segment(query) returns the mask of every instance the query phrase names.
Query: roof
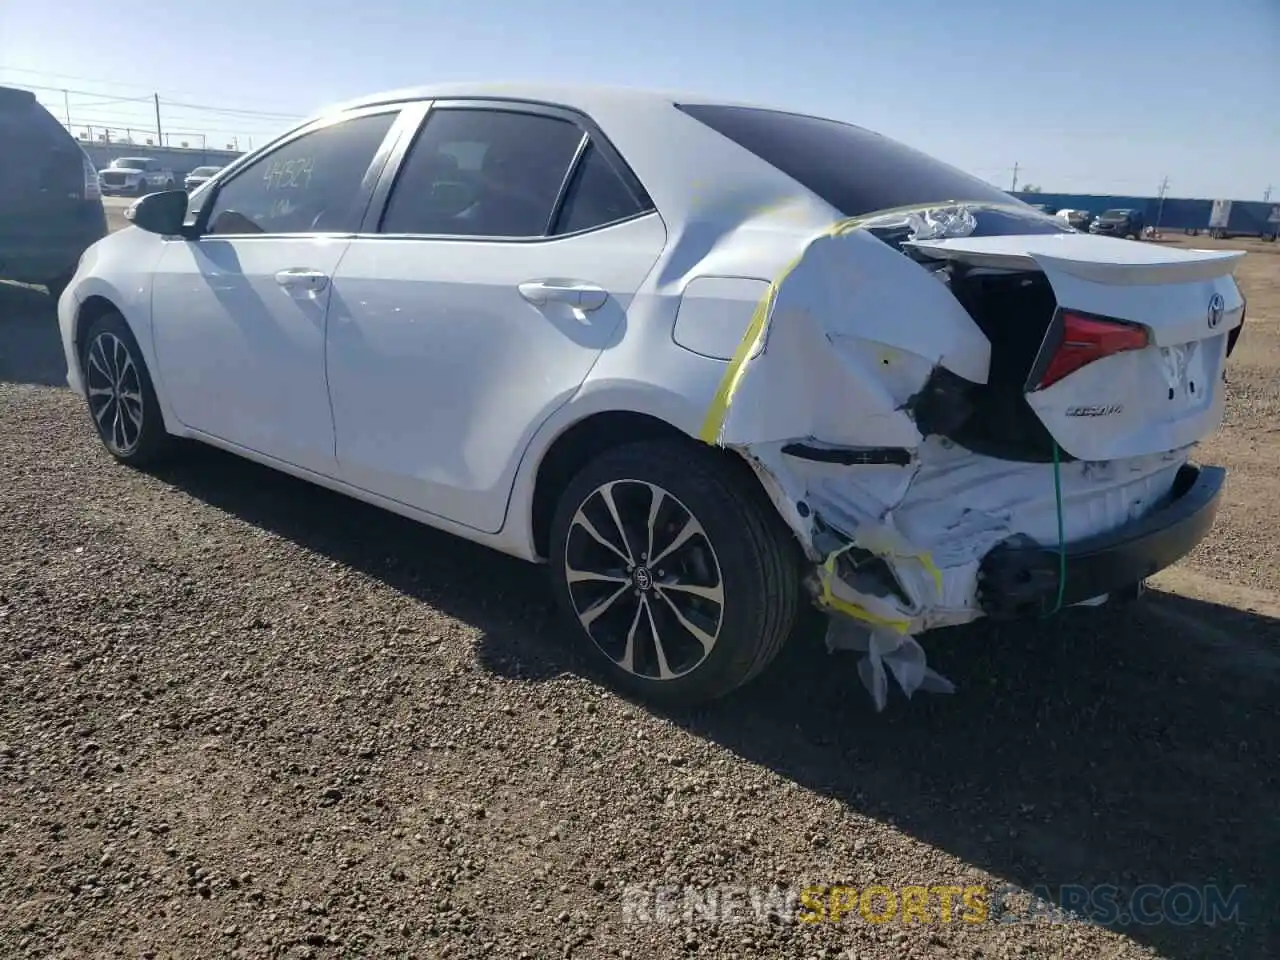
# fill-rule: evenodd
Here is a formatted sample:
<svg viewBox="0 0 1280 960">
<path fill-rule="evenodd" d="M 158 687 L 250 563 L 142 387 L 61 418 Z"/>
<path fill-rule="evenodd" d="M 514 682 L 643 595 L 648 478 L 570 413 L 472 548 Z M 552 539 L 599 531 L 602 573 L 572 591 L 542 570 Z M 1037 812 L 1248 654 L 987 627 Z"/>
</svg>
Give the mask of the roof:
<svg viewBox="0 0 1280 960">
<path fill-rule="evenodd" d="M 350 109 L 401 100 L 444 98 L 498 98 L 557 104 L 591 113 L 604 109 L 669 106 L 675 103 L 715 103 L 728 105 L 760 107 L 764 105 L 688 92 L 585 84 L 557 84 L 512 81 L 508 82 L 456 82 L 419 86 L 383 91 L 333 105 L 323 112 Z"/>
</svg>

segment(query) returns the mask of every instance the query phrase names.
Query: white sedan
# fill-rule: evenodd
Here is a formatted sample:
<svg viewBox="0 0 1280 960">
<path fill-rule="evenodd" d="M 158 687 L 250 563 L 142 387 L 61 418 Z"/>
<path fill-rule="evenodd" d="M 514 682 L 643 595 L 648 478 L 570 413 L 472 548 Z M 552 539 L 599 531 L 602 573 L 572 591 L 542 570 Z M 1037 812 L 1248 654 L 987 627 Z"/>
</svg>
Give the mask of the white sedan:
<svg viewBox="0 0 1280 960">
<path fill-rule="evenodd" d="M 396 92 L 341 105 L 222 169 L 193 198 L 178 190 L 145 197 L 129 210 L 133 225 L 90 248 L 58 306 L 71 387 L 83 395 L 105 447 L 118 461 L 143 466 L 172 451 L 171 437 L 195 438 L 551 569 L 569 625 L 616 684 L 657 700 L 690 702 L 722 696 L 756 676 L 778 652 L 806 598 L 829 614 L 828 645 L 862 651 L 861 677 L 882 707 L 889 675 L 908 693 L 950 686 L 927 667 L 917 634 L 981 617 L 1036 617 L 1138 590 L 1144 578 L 1188 553 L 1212 525 L 1224 471 L 1190 463 L 1190 449 L 1220 424 L 1224 365 L 1245 318 L 1232 252 L 1180 250 L 1080 234 L 977 179 L 863 128 L 797 113 L 635 91 L 496 85 L 457 85 Z"/>
</svg>

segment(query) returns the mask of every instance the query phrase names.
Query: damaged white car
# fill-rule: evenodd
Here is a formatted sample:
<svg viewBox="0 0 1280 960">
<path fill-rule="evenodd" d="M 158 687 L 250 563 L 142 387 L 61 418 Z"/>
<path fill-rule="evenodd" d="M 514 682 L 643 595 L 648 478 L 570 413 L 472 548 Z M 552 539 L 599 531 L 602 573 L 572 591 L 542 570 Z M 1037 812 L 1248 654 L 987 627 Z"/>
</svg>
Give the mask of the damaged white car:
<svg viewBox="0 0 1280 960">
<path fill-rule="evenodd" d="M 71 386 L 83 395 L 104 445 L 120 461 L 142 465 L 170 452 L 172 436 L 198 439 L 524 559 L 548 563 L 571 630 L 618 684 L 650 698 L 687 702 L 725 695 L 764 670 L 790 632 L 803 601 L 830 613 L 829 645 L 861 651 L 861 677 L 881 707 L 892 675 L 907 693 L 951 687 L 927 666 L 919 634 L 982 617 L 1036 617 L 1138 591 L 1144 578 L 1187 554 L 1212 526 L 1225 472 L 1189 462 L 1192 447 L 1220 424 L 1226 363 L 1244 323 L 1245 303 L 1232 275 L 1239 253 L 1175 249 L 1081 234 L 975 178 L 857 126 L 772 110 L 633 91 L 457 84 L 392 93 L 342 105 L 221 170 L 195 198 L 174 190 L 137 201 L 130 227 L 91 247 L 58 305 Z"/>
</svg>

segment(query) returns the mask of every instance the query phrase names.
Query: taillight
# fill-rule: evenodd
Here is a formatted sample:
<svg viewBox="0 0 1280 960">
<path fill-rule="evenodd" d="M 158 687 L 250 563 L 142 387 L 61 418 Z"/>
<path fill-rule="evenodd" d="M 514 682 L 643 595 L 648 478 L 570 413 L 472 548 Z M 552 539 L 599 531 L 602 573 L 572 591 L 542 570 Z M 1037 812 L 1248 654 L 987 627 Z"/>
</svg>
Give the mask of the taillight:
<svg viewBox="0 0 1280 960">
<path fill-rule="evenodd" d="M 1126 351 L 1143 349 L 1150 344 L 1149 331 L 1143 326 L 1124 322 L 1099 319 L 1064 311 L 1061 316 L 1062 324 L 1062 337 L 1035 389 L 1048 387 L 1096 360 Z"/>
</svg>

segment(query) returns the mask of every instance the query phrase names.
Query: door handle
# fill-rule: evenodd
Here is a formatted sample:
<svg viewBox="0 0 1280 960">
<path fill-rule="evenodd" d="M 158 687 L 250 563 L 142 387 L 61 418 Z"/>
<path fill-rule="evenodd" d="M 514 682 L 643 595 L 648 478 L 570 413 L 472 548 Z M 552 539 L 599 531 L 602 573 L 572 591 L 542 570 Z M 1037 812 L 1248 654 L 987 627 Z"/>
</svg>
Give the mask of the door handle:
<svg viewBox="0 0 1280 960">
<path fill-rule="evenodd" d="M 276 282 L 281 286 L 290 290 L 303 290 L 311 292 L 317 292 L 323 290 L 328 284 L 330 279 L 328 275 L 320 271 L 303 268 L 291 268 L 278 271 L 275 275 Z"/>
<path fill-rule="evenodd" d="M 518 285 L 519 294 L 532 304 L 541 305 L 551 302 L 563 303 L 585 311 L 591 311 L 602 307 L 608 300 L 608 292 L 597 285 L 580 281 L 548 279 L 524 282 Z"/>
</svg>

